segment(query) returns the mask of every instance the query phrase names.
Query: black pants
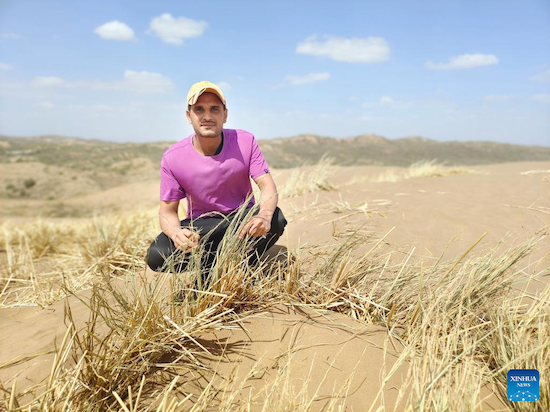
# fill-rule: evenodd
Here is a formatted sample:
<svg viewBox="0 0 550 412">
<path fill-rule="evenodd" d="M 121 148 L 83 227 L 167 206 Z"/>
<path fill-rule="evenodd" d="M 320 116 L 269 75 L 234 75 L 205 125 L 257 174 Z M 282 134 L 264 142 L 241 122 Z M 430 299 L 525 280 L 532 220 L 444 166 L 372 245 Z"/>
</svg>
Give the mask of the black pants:
<svg viewBox="0 0 550 412">
<path fill-rule="evenodd" d="M 214 263 L 217 249 L 228 228 L 230 223 L 236 218 L 236 214 L 230 214 L 225 217 L 202 217 L 194 220 L 186 219 L 181 221 L 181 228 L 192 228 L 200 234 L 200 239 L 199 243 L 204 247 L 204 252 L 201 264 L 201 270 L 203 278 L 207 275 Z M 165 265 L 165 261 L 170 257 L 178 257 L 173 261 L 178 262 L 171 267 L 173 268 L 164 267 L 164 269 L 179 272 L 185 271 L 187 267 L 189 253 L 185 254 L 180 250 L 176 249 L 174 242 L 162 232 L 151 244 L 147 254 L 147 265 L 154 271 L 160 271 Z M 253 252 L 249 258 L 249 263 L 255 263 L 260 256 L 272 246 L 273 246 L 282 234 L 287 223 L 281 210 L 277 207 L 272 218 L 270 231 L 263 238 L 257 239 L 255 237 Z"/>
</svg>

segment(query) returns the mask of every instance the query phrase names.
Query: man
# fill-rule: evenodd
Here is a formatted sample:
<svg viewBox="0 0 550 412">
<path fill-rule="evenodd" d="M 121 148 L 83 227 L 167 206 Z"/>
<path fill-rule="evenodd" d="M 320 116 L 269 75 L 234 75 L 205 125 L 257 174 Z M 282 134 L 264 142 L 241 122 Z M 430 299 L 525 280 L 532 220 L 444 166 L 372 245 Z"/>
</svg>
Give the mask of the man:
<svg viewBox="0 0 550 412">
<path fill-rule="evenodd" d="M 147 264 L 153 271 L 166 270 L 166 258 L 174 254 L 182 256 L 175 268 L 177 272 L 185 270 L 190 251 L 202 245 L 205 251 L 201 262 L 203 277 L 207 276 L 215 261 L 216 251 L 230 223 L 236 216 L 235 212 L 250 196 L 252 192 L 250 177 L 255 181 L 261 192 L 259 210 L 248 220 L 239 234 L 239 238 L 257 238 L 249 262 L 255 263 L 261 255 L 275 243 L 282 234 L 287 222 L 277 205 L 278 201 L 277 189 L 266 163 L 253 135 L 243 130 L 224 129 L 223 125 L 227 120 L 228 112 L 224 95 L 219 86 L 207 81 L 203 81 L 193 84 L 188 92 L 186 117 L 194 130 L 193 134 L 171 146 L 163 155 L 160 173 L 160 198 L 159 221 L 162 232 L 152 243 L 147 254 Z M 187 201 L 188 218 L 180 221 L 178 214 L 179 201 L 184 197 Z M 252 207 L 254 202 L 253 196 L 246 207 Z"/>
</svg>

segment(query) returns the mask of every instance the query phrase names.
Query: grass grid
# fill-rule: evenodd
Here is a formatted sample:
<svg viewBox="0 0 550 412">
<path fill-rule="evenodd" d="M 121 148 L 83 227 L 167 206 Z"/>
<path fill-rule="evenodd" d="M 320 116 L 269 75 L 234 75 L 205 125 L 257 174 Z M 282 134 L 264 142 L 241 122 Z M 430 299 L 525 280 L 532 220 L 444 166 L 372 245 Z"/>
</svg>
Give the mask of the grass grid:
<svg viewBox="0 0 550 412">
<path fill-rule="evenodd" d="M 414 258 L 414 249 L 400 261 L 380 248 L 384 238 L 372 241 L 365 250 L 363 231 L 305 249 L 292 251 L 272 261 L 267 260 L 252 268 L 245 263 L 250 244 L 234 236 L 241 228 L 232 223 L 219 253 L 209 286 L 192 286 L 200 271 L 200 249 L 194 254 L 186 276 L 172 274 L 168 269 L 150 280 L 144 273 L 144 258 L 148 240 L 157 233 L 146 213 L 61 224 L 38 221 L 28 227 L 4 227 L 1 247 L 5 252 L 0 288 L 0 305 L 7 307 L 26 305 L 46 306 L 67 296 L 75 296 L 90 310 L 86 326 L 78 327 L 70 306 L 66 306 L 67 332 L 58 350 L 47 382 L 19 391 L 16 379 L 1 382 L 2 406 L 9 411 L 91 411 L 98 410 L 157 411 L 198 410 L 245 411 L 253 407 L 266 411 L 309 411 L 317 396 L 292 385 L 289 370 L 293 367 L 291 354 L 275 379 L 255 396 L 241 397 L 244 381 L 213 379 L 218 375 L 205 360 L 219 357 L 203 340 L 210 332 L 237 327 L 247 316 L 277 304 L 305 307 L 320 312 L 335 311 L 365 324 L 384 326 L 402 345 L 401 357 L 381 381 L 386 384 L 398 367 L 405 366 L 408 373 L 398 396 L 401 400 L 400 408 L 417 411 L 456 411 L 480 409 L 482 399 L 492 392 L 511 410 L 550 411 L 550 285 L 535 296 L 517 289 L 526 281 L 526 260 L 547 233 L 541 232 L 519 246 L 505 250 L 501 243 L 490 250 L 478 251 L 475 244 L 457 259 L 428 266 Z M 513 368 L 534 368 L 540 370 L 540 400 L 532 404 L 506 402 L 506 372 Z M 197 392 L 187 391 L 184 382 L 188 374 L 204 374 L 210 381 Z M 345 409 L 345 394 L 348 389 L 345 382 L 327 403 L 325 410 Z M 531 275 L 532 280 L 548 274 L 548 269 Z M 372 410 L 384 410 L 383 406 L 373 404 Z M 90 290 L 86 296 L 78 292 L 84 289 Z"/>
</svg>

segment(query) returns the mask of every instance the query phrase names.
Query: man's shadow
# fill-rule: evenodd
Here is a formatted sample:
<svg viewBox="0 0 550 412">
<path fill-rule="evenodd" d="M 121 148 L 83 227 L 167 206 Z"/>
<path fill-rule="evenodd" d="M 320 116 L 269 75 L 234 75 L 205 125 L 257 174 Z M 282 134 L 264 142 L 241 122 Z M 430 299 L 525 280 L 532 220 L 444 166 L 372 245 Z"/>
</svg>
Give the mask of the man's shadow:
<svg viewBox="0 0 550 412">
<path fill-rule="evenodd" d="M 284 246 L 278 245 L 274 245 L 263 254 L 260 260 L 262 262 L 261 267 L 261 275 L 259 276 L 268 277 L 274 275 L 280 275 L 285 272 L 296 263 L 296 257 Z"/>
</svg>

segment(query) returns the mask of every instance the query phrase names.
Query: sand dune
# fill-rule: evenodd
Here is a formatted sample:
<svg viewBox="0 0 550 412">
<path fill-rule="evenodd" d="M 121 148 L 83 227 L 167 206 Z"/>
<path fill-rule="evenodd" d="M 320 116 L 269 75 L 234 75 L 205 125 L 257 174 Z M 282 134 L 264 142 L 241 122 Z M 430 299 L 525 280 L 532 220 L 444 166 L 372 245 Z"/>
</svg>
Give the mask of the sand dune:
<svg viewBox="0 0 550 412">
<path fill-rule="evenodd" d="M 381 182 L 380 175 L 391 169 L 380 167 L 335 167 L 331 178 L 336 190 L 310 193 L 279 201 L 289 224 L 279 244 L 293 251 L 300 247 L 330 244 L 332 239 L 362 227 L 366 236 L 377 239 L 390 232 L 383 244 L 384 251 L 393 251 L 392 260 L 404 260 L 412 251 L 412 259 L 432 264 L 442 256 L 444 260 L 456 259 L 486 233 L 473 253 L 493 247 L 501 250 L 525 240 L 534 233 L 550 228 L 550 162 L 531 162 L 470 167 L 475 173 L 435 177 L 420 177 Z M 221 389 L 215 399 L 222 402 L 225 390 L 232 390 L 236 404 L 249 398 L 252 409 L 260 410 L 272 389 L 277 388 L 314 401 L 310 410 L 323 410 L 336 392 L 343 398 L 332 399 L 333 405 L 344 405 L 350 410 L 363 410 L 382 405 L 388 410 L 403 410 L 404 404 L 398 403 L 397 392 L 407 379 L 408 361 L 403 361 L 379 394 L 382 379 L 403 352 L 403 347 L 388 331 L 386 327 L 367 325 L 338 313 L 316 312 L 301 306 L 280 305 L 262 309 L 242 319 L 239 327 L 205 334 L 202 338 L 218 356 L 203 360 L 215 373 L 203 374 L 185 373 L 182 390 L 192 395 L 188 402 L 192 402 L 210 381 Z M 28 387 L 48 376 L 53 356 L 52 352 L 65 333 L 63 300 L 46 308 L 18 307 L 0 309 L 0 379 L 5 387 L 10 387 L 14 375 L 18 376 L 18 388 Z M 80 196 L 69 200 L 72 206 L 94 206 L 109 212 L 156 207 L 157 185 L 152 182 L 137 182 L 105 193 Z M 537 292 L 550 282 L 550 239 L 545 238 L 530 257 L 529 265 L 523 272 L 523 277 L 546 270 L 546 275 L 528 285 L 528 291 Z M 480 407 L 487 410 L 507 408 L 495 394 L 495 388 L 485 387 L 480 396 Z M 80 328 L 88 317 L 87 307 L 73 296 L 69 300 Z M 274 171 L 279 187 L 289 178 L 291 171 Z M 392 173 L 402 175 L 406 170 L 393 168 Z M 89 290 L 78 294 L 83 299 L 89 296 Z M 147 268 L 147 279 L 157 276 Z M 499 247 L 497 243 L 507 236 L 508 240 Z M 283 369 L 285 382 L 280 378 Z"/>
<path fill-rule="evenodd" d="M 510 240 L 504 246 L 520 243 L 533 234 L 550 226 L 550 173 L 522 173 L 535 170 L 544 171 L 550 169 L 550 162 L 530 162 L 470 167 L 478 173 L 454 175 L 437 178 L 423 177 L 391 182 L 353 182 L 368 177 L 375 178 L 389 169 L 376 167 L 354 167 L 336 170 L 334 180 L 339 191 L 308 194 L 300 197 L 283 200 L 281 206 L 291 220 L 287 234 L 282 242 L 290 248 L 294 248 L 301 244 L 330 238 L 332 231 L 332 222 L 338 226 L 353 228 L 363 225 L 375 235 L 379 236 L 395 228 L 386 240 L 388 248 L 407 253 L 414 247 L 415 256 L 435 260 L 442 256 L 445 260 L 458 257 L 486 232 L 487 234 L 477 248 L 484 249 L 493 246 L 506 237 Z M 550 239 L 545 239 L 537 252 L 532 255 L 533 263 L 532 272 L 550 267 Z M 335 212 L 344 201 L 350 205 L 347 211 Z M 366 213 L 358 209 L 366 205 Z"/>
<path fill-rule="evenodd" d="M 396 388 L 400 387 L 406 376 L 406 364 L 401 365 L 390 377 L 383 389 L 381 383 L 397 360 L 401 350 L 401 344 L 389 335 L 385 328 L 364 325 L 340 314 L 289 306 L 276 306 L 244 317 L 237 328 L 205 334 L 200 340 L 215 356 L 202 358 L 204 364 L 215 373 L 201 373 L 189 372 L 183 375 L 184 380 L 183 391 L 196 395 L 190 400 L 197 399 L 210 381 L 218 388 L 220 401 L 225 392 L 240 393 L 235 401 L 252 398 L 252 410 L 260 410 L 274 384 L 290 391 L 289 395 L 315 400 L 312 410 L 322 410 L 330 401 L 360 410 L 368 409 L 373 404 L 396 408 Z M 70 305 L 76 329 L 84 328 L 89 316 L 89 308 L 82 300 L 89 299 L 90 291 L 83 291 L 78 297 L 72 297 L 43 309 L 34 307 L 17 307 L 0 310 L 0 330 L 12 332 L 0 336 L 0 365 L 0 382 L 10 382 L 16 376 L 19 390 L 24 390 L 45 380 L 51 371 L 55 350 L 61 343 L 66 332 L 65 303 Z M 147 279 L 152 281 L 156 274 L 148 270 Z M 124 285 L 124 280 L 116 282 L 120 286 Z M 335 392 L 341 399 L 333 399 Z"/>
<path fill-rule="evenodd" d="M 322 410 L 330 403 L 343 405 L 354 410 L 367 410 L 373 404 L 384 405 L 389 409 L 395 408 L 397 389 L 406 377 L 406 366 L 402 365 L 390 378 L 385 388 L 381 391 L 381 382 L 395 363 L 401 349 L 399 342 L 388 336 L 386 329 L 372 326 L 366 327 L 342 315 L 334 314 L 314 313 L 307 309 L 279 306 L 245 319 L 239 329 L 218 333 L 214 336 L 206 336 L 204 340 L 224 354 L 222 361 L 216 358 L 211 366 L 216 372 L 215 384 L 238 392 L 241 399 L 253 398 L 252 410 L 261 410 L 273 387 L 283 390 L 287 385 L 291 396 L 301 396 L 305 399 L 314 399 L 311 410 Z M 188 375 L 189 392 L 193 393 L 192 385 L 196 385 L 198 394 L 213 377 Z M 341 399 L 331 399 L 338 393 Z"/>
</svg>

